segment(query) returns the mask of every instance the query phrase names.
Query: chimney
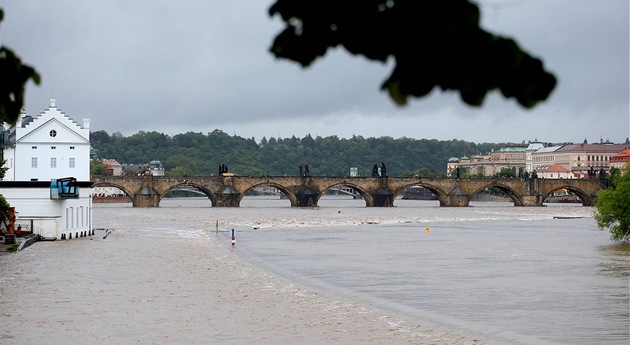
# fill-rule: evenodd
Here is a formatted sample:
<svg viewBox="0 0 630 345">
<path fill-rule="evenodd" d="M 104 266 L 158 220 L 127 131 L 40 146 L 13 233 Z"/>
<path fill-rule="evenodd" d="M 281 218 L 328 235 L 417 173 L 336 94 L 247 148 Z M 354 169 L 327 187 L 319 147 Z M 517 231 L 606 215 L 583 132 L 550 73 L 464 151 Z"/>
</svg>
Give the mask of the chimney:
<svg viewBox="0 0 630 345">
<path fill-rule="evenodd" d="M 83 118 L 83 129 L 88 129 L 89 131 L 90 127 L 90 120 L 92 119 L 88 118 Z"/>
</svg>

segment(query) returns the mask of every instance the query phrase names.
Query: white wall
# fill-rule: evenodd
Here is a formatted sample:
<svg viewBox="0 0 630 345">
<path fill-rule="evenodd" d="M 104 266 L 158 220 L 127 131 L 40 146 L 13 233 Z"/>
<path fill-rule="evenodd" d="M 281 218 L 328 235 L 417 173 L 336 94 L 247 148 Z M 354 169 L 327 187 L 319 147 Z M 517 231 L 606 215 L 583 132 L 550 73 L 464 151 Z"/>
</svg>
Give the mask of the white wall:
<svg viewBox="0 0 630 345">
<path fill-rule="evenodd" d="M 33 188 L 22 187 L 18 188 L 2 188 L 2 194 L 15 209 L 17 213 L 17 223 L 27 223 L 33 220 L 34 224 L 34 228 L 43 226 L 41 235 L 47 237 L 61 239 L 63 234 L 66 239 L 70 233 L 74 239 L 76 233 L 89 232 L 92 228 L 92 201 L 91 197 L 92 193 L 92 189 L 82 187 L 79 189 L 80 195 L 78 199 L 72 199 L 54 200 L 50 199 L 50 188 Z"/>
</svg>

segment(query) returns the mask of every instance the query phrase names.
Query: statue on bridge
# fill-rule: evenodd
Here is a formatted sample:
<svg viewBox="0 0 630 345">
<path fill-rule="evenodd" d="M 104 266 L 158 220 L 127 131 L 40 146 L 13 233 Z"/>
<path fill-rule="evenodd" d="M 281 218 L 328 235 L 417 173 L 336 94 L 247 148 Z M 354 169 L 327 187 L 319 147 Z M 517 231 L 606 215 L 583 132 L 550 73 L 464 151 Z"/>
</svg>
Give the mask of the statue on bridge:
<svg viewBox="0 0 630 345">
<path fill-rule="evenodd" d="M 219 175 L 221 175 L 225 173 L 228 173 L 228 169 L 227 165 L 223 164 L 222 163 L 219 167 Z"/>
<path fill-rule="evenodd" d="M 299 168 L 300 176 L 303 177 L 308 177 L 310 175 L 308 165 L 305 165 L 304 168 L 300 165 Z"/>
<path fill-rule="evenodd" d="M 372 172 L 372 177 L 380 177 L 378 170 L 378 165 L 376 164 L 374 164 Z"/>
<path fill-rule="evenodd" d="M 381 164 L 381 176 L 379 177 L 387 177 L 386 168 L 385 164 L 382 161 Z"/>
</svg>

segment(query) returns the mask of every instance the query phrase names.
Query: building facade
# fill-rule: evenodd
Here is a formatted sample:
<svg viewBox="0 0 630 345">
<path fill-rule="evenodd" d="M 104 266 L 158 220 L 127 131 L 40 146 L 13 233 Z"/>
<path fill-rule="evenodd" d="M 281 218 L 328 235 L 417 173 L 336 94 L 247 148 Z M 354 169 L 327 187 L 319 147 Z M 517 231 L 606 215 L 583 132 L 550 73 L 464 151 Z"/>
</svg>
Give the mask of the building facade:
<svg viewBox="0 0 630 345">
<path fill-rule="evenodd" d="M 4 180 L 0 182 L 0 192 L 16 211 L 17 215 L 16 223 L 46 238 L 57 239 L 75 238 L 91 234 L 92 228 L 92 192 L 89 172 L 90 164 L 89 119 L 84 119 L 82 126 L 63 113 L 52 99 L 49 107 L 37 116 L 29 116 L 23 111 L 14 127 L 3 127 L 2 150 L 7 170 Z M 70 178 L 73 193 L 62 193 L 61 197 L 56 191 L 56 180 Z"/>
<path fill-rule="evenodd" d="M 590 144 L 586 142 L 580 144 L 546 145 L 540 142 L 534 142 L 527 144 L 512 144 L 486 155 L 474 155 L 460 159 L 450 158 L 447 164 L 447 176 L 453 176 L 453 172 L 458 167 L 471 175 L 492 176 L 505 168 L 513 169 L 517 176 L 524 172 L 530 174 L 536 170 L 539 177 L 552 178 L 589 178 L 589 173 L 597 175 L 601 171 L 608 172 L 613 164 L 619 164 L 622 158 L 617 158 L 618 163 L 613 158 L 621 152 L 630 148 L 630 144 L 617 144 L 600 141 L 600 143 Z"/>
</svg>

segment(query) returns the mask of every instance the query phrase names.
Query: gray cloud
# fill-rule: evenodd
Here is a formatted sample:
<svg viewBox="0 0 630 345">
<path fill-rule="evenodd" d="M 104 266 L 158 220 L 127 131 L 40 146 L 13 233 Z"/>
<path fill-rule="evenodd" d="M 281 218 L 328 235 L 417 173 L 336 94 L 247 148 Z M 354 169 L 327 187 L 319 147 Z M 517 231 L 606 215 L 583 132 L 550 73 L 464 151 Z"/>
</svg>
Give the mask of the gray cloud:
<svg viewBox="0 0 630 345">
<path fill-rule="evenodd" d="M 435 92 L 402 108 L 395 106 L 379 88 L 393 66 L 349 55 L 341 49 L 334 49 L 306 70 L 291 62 L 275 60 L 268 50 L 271 41 L 282 26 L 279 18 L 269 18 L 266 11 L 273 1 L 248 1 L 247 5 L 232 1 L 191 1 L 180 3 L 161 1 L 58 1 L 32 0 L 4 3 L 5 18 L 0 29 L 0 43 L 14 49 L 26 63 L 35 66 L 44 78 L 41 86 L 28 85 L 26 111 L 35 115 L 47 107 L 50 98 L 54 96 L 59 107 L 73 118 L 92 117 L 92 130 L 119 131 L 126 135 L 154 130 L 170 134 L 189 131 L 208 132 L 218 128 L 230 134 L 258 138 L 296 135 L 381 136 L 448 139 L 455 138 L 483 142 L 534 140 L 563 141 L 599 140 L 624 141 L 629 135 L 629 32 L 627 0 L 609 0 L 602 2 L 563 0 L 481 1 L 484 26 L 493 32 L 514 38 L 531 54 L 542 58 L 559 79 L 559 85 L 548 101 L 532 110 L 526 110 L 494 93 L 480 109 L 462 105 L 457 94 Z"/>
</svg>

